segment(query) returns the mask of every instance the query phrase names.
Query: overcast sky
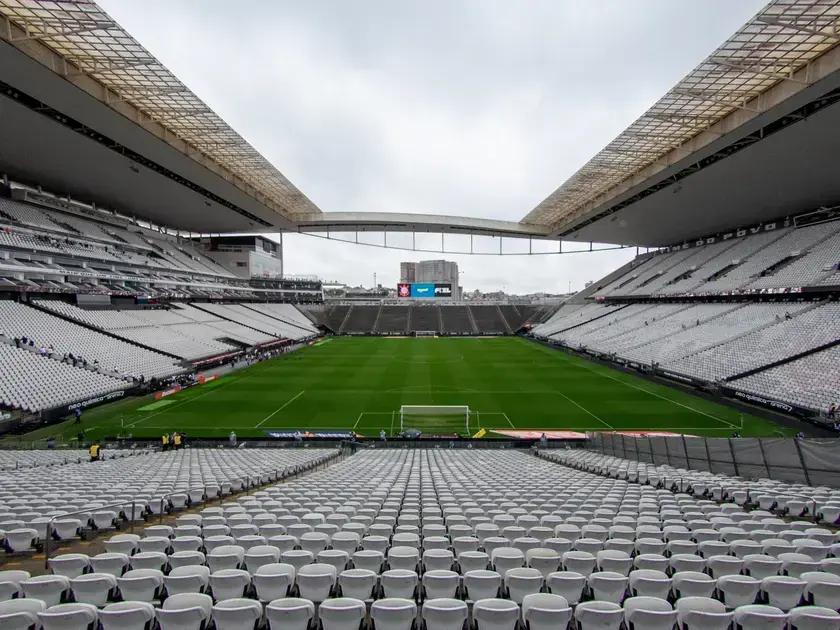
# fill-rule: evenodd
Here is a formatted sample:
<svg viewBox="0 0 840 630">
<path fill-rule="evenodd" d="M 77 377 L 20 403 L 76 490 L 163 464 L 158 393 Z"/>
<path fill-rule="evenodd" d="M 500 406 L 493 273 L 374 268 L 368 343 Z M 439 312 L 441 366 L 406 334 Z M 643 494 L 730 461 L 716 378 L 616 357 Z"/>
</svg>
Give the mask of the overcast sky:
<svg viewBox="0 0 840 630">
<path fill-rule="evenodd" d="M 596 153 L 763 6 L 758 0 L 528 0 L 427 0 L 410 2 L 395 0 L 239 0 L 101 0 L 99 4 L 264 155 L 324 211 L 420 212 L 519 220 Z M 577 290 L 632 258 L 635 249 L 597 253 L 521 257 L 445 256 L 460 263 L 464 288 L 518 292 Z M 350 283 L 397 283 L 399 261 L 442 257 L 335 243 L 313 237 L 285 236 L 286 273 L 307 273 Z M 454 238 L 449 247 L 464 249 L 466 244 Z M 428 248 L 439 244 L 439 238 L 422 241 Z"/>
</svg>

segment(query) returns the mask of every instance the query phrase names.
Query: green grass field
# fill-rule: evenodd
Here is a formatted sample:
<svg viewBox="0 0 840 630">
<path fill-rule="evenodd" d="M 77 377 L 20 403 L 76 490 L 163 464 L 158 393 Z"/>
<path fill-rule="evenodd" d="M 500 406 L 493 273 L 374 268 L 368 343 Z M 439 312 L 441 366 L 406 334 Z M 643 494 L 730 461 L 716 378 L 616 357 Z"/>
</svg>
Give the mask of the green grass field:
<svg viewBox="0 0 840 630">
<path fill-rule="evenodd" d="M 746 436 L 773 436 L 792 432 L 769 421 L 734 409 L 519 338 L 329 338 L 297 352 L 225 376 L 213 382 L 181 392 L 155 403 L 151 397 L 133 398 L 84 412 L 82 427 L 87 439 L 129 434 L 136 438 L 154 438 L 166 431 L 186 431 L 190 437 L 224 437 L 233 429 L 241 437 L 260 437 L 272 429 L 349 430 L 375 437 L 383 427 L 389 434 L 398 433 L 400 405 L 468 405 L 473 412 L 469 433 L 483 429 L 564 429 L 586 431 L 657 430 L 726 437 L 737 431 Z M 28 434 L 27 439 L 40 439 L 52 435 L 69 439 L 78 434 L 79 426 L 66 422 Z M 462 418 L 425 419 L 424 428 L 429 432 L 467 431 Z"/>
</svg>

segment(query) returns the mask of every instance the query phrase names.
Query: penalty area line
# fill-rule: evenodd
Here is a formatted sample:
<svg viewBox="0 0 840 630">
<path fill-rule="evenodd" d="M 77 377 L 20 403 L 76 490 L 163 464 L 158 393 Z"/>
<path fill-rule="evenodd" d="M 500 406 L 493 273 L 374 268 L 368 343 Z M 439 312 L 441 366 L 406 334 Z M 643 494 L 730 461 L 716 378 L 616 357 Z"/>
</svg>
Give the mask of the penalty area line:
<svg viewBox="0 0 840 630">
<path fill-rule="evenodd" d="M 260 422 L 253 428 L 258 428 L 287 406 L 293 402 L 305 393 L 305 390 L 301 390 L 299 393 L 287 401 L 273 412 L 267 416 Z"/>
</svg>

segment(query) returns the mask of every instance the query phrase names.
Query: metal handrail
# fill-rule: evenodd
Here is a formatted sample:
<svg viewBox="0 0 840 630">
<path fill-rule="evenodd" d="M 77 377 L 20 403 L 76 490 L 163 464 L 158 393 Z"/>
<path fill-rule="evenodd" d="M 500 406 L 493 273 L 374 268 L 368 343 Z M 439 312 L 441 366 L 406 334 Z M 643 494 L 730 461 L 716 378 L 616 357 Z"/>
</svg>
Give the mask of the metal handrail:
<svg viewBox="0 0 840 630">
<path fill-rule="evenodd" d="M 72 512 L 54 515 L 46 524 L 44 546 L 45 564 L 45 568 L 49 568 L 49 563 L 51 548 L 50 546 L 52 525 L 56 519 L 62 519 L 76 515 L 87 514 L 92 514 L 93 512 L 116 507 L 123 508 L 129 504 L 128 500 L 123 502 L 109 504 Z M 133 534 L 134 528 L 134 518 L 137 502 L 136 498 L 130 501 L 131 507 L 130 530 Z"/>
</svg>

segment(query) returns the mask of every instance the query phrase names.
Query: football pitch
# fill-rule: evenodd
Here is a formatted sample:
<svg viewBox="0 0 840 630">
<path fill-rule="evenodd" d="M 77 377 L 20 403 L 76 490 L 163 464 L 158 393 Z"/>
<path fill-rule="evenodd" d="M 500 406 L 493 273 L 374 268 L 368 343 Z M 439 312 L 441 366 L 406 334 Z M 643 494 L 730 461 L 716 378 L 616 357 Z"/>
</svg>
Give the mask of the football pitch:
<svg viewBox="0 0 840 630">
<path fill-rule="evenodd" d="M 728 438 L 735 431 L 744 436 L 789 435 L 791 430 L 723 405 L 520 338 L 436 338 L 338 337 L 325 339 L 303 349 L 230 374 L 155 402 L 150 396 L 128 399 L 84 412 L 81 428 L 70 421 L 41 429 L 24 437 L 33 440 L 51 435 L 69 440 L 83 430 L 86 439 L 131 435 L 135 438 L 156 438 L 164 432 L 181 431 L 192 437 L 226 437 L 232 429 L 241 438 L 265 437 L 271 431 L 352 431 L 375 438 L 383 428 L 390 436 L 400 432 L 399 410 L 402 405 L 468 405 L 471 411 L 468 427 L 463 417 L 424 418 L 420 427 L 424 432 L 472 434 L 484 429 L 491 438 L 494 430 L 663 431 Z"/>
</svg>

